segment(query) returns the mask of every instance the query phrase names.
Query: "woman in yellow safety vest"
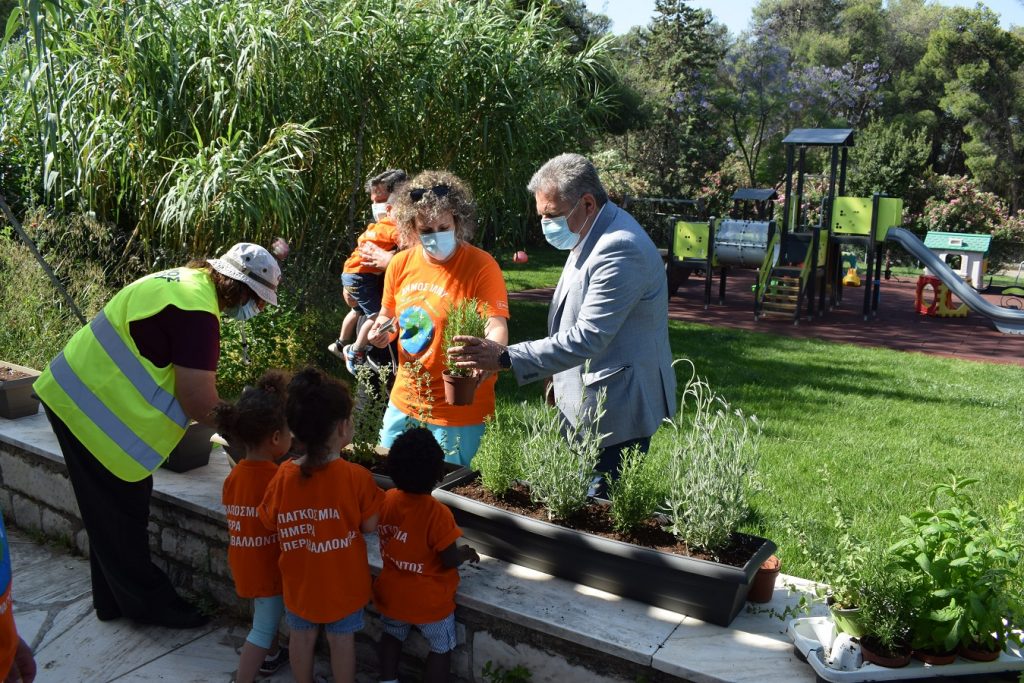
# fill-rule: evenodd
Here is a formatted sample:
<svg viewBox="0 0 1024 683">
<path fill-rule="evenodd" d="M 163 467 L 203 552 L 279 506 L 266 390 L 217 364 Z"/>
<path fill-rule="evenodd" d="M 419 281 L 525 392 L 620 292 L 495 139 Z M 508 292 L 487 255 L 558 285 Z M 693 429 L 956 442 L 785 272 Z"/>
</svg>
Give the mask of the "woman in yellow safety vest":
<svg viewBox="0 0 1024 683">
<path fill-rule="evenodd" d="M 191 419 L 212 426 L 211 411 L 220 401 L 216 387 L 221 315 L 243 321 L 261 312 L 266 304 L 276 305 L 281 269 L 271 252 L 255 244 L 239 243 L 221 257 L 147 275 L 120 290 L 91 322 L 79 330 L 34 384 L 62 450 L 89 541 L 93 603 L 98 618 L 104 621 L 122 617 L 174 628 L 200 627 L 208 618 L 178 595 L 167 576 L 150 561 L 148 523 L 152 475 L 182 438 Z"/>
</svg>

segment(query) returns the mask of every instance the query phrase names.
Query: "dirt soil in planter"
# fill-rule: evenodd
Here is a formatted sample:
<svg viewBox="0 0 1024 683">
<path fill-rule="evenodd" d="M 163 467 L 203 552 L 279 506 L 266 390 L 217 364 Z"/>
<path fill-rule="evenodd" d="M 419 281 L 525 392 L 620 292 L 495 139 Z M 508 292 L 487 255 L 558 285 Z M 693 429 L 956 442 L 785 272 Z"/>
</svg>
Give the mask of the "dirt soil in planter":
<svg viewBox="0 0 1024 683">
<path fill-rule="evenodd" d="M 662 529 L 657 519 L 651 519 L 632 534 L 621 534 L 613 528 L 607 504 L 591 503 L 569 520 L 549 520 L 546 508 L 530 500 L 529 491 L 525 486 L 517 485 L 503 498 L 499 498 L 484 489 L 478 479 L 467 484 L 449 489 L 453 493 L 511 512 L 571 529 L 664 552 L 712 561 L 738 567 L 744 566 L 761 546 L 763 540 L 741 533 L 734 533 L 728 545 L 716 554 L 691 549 L 671 534 Z"/>
<path fill-rule="evenodd" d="M 19 371 L 2 364 L 0 364 L 0 382 L 14 380 L 29 377 L 29 374 Z"/>
</svg>

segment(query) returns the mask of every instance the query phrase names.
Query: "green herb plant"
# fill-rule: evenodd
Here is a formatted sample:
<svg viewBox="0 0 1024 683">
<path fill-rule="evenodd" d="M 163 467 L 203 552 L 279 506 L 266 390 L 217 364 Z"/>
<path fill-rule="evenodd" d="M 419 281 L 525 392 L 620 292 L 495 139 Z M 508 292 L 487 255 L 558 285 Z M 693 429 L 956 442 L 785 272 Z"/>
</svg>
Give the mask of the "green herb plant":
<svg viewBox="0 0 1024 683">
<path fill-rule="evenodd" d="M 390 364 L 382 364 L 376 371 L 368 362 L 358 365 L 355 377 L 356 383 L 356 405 L 353 411 L 354 432 L 350 460 L 359 463 L 368 465 L 373 464 L 376 458 L 376 447 L 379 441 L 379 432 L 388 401 L 388 382 L 391 372 Z"/>
<path fill-rule="evenodd" d="M 883 656 L 894 656 L 908 652 L 912 619 L 911 595 L 913 587 L 910 573 L 898 566 L 891 557 L 885 555 L 880 562 L 870 563 L 859 592 L 859 622 L 865 632 L 862 641 Z"/>
<path fill-rule="evenodd" d="M 486 317 L 479 312 L 480 304 L 476 297 L 449 303 L 447 315 L 442 337 L 442 347 L 445 351 L 446 369 L 450 376 L 467 377 L 473 373 L 471 369 L 457 367 L 454 360 L 447 353 L 447 349 L 457 344 L 453 341 L 455 336 L 462 336 L 485 337 Z"/>
<path fill-rule="evenodd" d="M 521 665 L 517 665 L 508 670 L 500 665 L 496 665 L 490 660 L 484 664 L 481 673 L 482 679 L 488 683 L 530 683 L 532 680 L 532 673 L 525 667 Z"/>
<path fill-rule="evenodd" d="M 525 423 L 524 416 L 529 409 L 526 404 L 522 403 L 507 411 L 499 410 L 486 419 L 486 428 L 478 450 L 471 463 L 472 469 L 479 472 L 482 486 L 493 495 L 501 498 L 524 476 L 521 461 L 523 450 L 522 436 Z"/>
<path fill-rule="evenodd" d="M 602 387 L 596 393 L 593 405 L 584 400 L 576 417 L 576 426 L 564 425 L 566 433 L 562 435 L 563 419 L 558 409 L 545 403 L 533 407 L 526 415 L 526 441 L 523 446 L 522 467 L 524 477 L 529 485 L 531 498 L 547 507 L 549 519 L 566 519 L 582 509 L 588 503 L 588 494 L 600 453 L 603 436 L 599 431 L 600 418 L 605 414 L 606 388 Z"/>
<path fill-rule="evenodd" d="M 734 409 L 694 373 L 683 392 L 680 409 L 674 419 L 665 421 L 674 433 L 666 474 L 668 489 L 662 510 L 669 520 L 665 529 L 691 547 L 713 553 L 726 545 L 734 532 L 751 511 L 749 495 L 756 486 L 754 477 L 757 464 L 760 426 L 755 416 L 746 417 L 739 409 Z"/>
<path fill-rule="evenodd" d="M 986 519 L 979 511 L 969 490 L 979 480 L 951 475 L 950 481 L 936 485 L 929 492 L 927 505 L 911 515 L 901 517 L 902 537 L 890 549 L 913 578 L 911 599 L 915 614 L 912 631 L 913 647 L 940 652 L 949 652 L 959 644 L 990 650 L 1004 650 L 1009 643 L 1021 644 L 1021 635 L 1015 629 L 1024 613 L 1024 575 L 1020 567 L 1024 551 L 1024 497 L 1004 506 L 997 521 Z"/>
<path fill-rule="evenodd" d="M 663 493 L 661 482 L 661 470 L 654 459 L 649 457 L 636 445 L 623 451 L 620 466 L 619 479 L 607 479 L 611 503 L 610 514 L 614 528 L 621 533 L 628 534 L 650 519 L 657 509 Z"/>
</svg>

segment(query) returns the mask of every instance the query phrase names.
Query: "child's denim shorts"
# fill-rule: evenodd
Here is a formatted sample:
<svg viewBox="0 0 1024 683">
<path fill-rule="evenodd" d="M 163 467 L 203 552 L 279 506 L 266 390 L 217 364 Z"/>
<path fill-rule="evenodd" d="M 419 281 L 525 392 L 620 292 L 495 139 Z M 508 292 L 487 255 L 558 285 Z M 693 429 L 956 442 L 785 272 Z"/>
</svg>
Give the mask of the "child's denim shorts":
<svg viewBox="0 0 1024 683">
<path fill-rule="evenodd" d="M 455 620 L 454 612 L 443 619 L 431 623 L 415 625 L 428 642 L 431 652 L 442 654 L 452 651 L 456 646 Z M 381 622 L 383 631 L 401 642 L 405 642 L 413 624 L 393 619 L 381 614 Z"/>
<path fill-rule="evenodd" d="M 375 315 L 380 312 L 383 293 L 383 274 L 375 273 L 342 273 L 342 280 L 343 287 L 353 297 L 364 314 L 370 316 Z"/>
<path fill-rule="evenodd" d="M 327 634 L 351 634 L 362 630 L 364 625 L 363 620 L 363 609 L 361 608 L 339 620 L 330 623 L 324 624 Z M 315 623 L 308 621 L 286 609 L 285 614 L 286 622 L 291 630 L 309 630 L 317 628 L 320 624 Z"/>
</svg>

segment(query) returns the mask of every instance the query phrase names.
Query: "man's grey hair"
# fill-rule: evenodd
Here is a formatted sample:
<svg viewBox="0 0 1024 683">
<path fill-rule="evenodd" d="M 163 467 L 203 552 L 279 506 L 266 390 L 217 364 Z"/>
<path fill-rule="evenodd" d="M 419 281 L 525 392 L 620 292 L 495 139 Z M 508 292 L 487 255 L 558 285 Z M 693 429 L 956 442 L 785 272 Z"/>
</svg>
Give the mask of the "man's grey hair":
<svg viewBox="0 0 1024 683">
<path fill-rule="evenodd" d="M 393 193 L 396 186 L 407 181 L 408 177 L 405 171 L 401 169 L 389 169 L 367 180 L 365 187 L 366 192 L 372 192 L 373 187 L 378 186 L 383 186 L 389 194 Z"/>
<path fill-rule="evenodd" d="M 585 156 L 572 153 L 564 153 L 549 160 L 533 175 L 527 186 L 528 191 L 533 194 L 539 191 L 553 193 L 563 202 L 576 203 L 584 194 L 591 193 L 600 207 L 607 202 L 608 196 L 599 178 L 596 168 Z"/>
</svg>

